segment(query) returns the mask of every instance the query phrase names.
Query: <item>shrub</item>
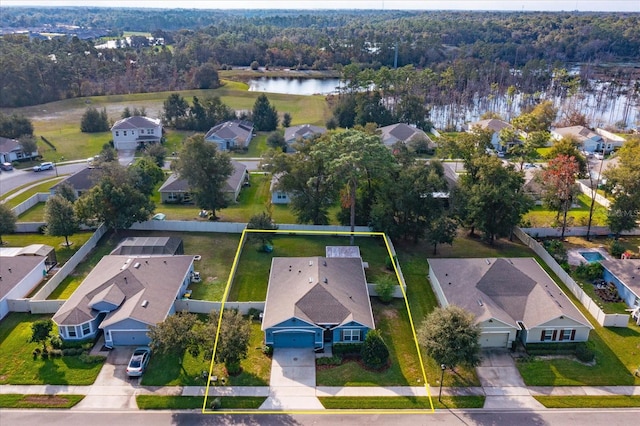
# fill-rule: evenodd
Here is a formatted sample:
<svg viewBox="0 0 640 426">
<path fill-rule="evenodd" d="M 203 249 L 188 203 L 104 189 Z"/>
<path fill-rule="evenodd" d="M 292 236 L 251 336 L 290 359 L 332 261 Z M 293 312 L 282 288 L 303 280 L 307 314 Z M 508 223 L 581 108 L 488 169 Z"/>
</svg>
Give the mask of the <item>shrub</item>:
<svg viewBox="0 0 640 426">
<path fill-rule="evenodd" d="M 577 346 L 575 350 L 575 355 L 580 361 L 585 362 L 590 362 L 594 360 L 595 354 L 592 348 L 585 342 L 580 342 Z"/>
<path fill-rule="evenodd" d="M 387 304 L 393 300 L 393 296 L 396 285 L 396 280 L 389 276 L 385 276 L 380 278 L 376 284 L 375 289 L 379 299 L 384 303 Z"/>
<path fill-rule="evenodd" d="M 63 356 L 63 351 L 60 349 L 52 349 L 49 353 L 50 357 L 54 358 L 58 358 Z"/>
<path fill-rule="evenodd" d="M 80 361 L 86 364 L 95 364 L 103 362 L 106 358 L 102 356 L 92 356 L 90 355 L 86 352 L 82 352 L 79 357 Z"/>
<path fill-rule="evenodd" d="M 339 356 L 334 355 L 331 357 L 325 357 L 317 358 L 315 363 L 319 366 L 325 365 L 329 365 L 336 366 L 341 365 L 343 359 Z"/>
<path fill-rule="evenodd" d="M 567 255 L 567 251 L 564 246 L 562 242 L 558 240 L 545 240 L 543 244 L 545 248 L 554 259 L 560 264 L 565 263 L 568 257 Z"/>
<path fill-rule="evenodd" d="M 361 349 L 361 355 L 365 366 L 371 369 L 379 369 L 387 365 L 389 358 L 389 351 L 378 330 L 370 330 L 367 335 Z"/>
<path fill-rule="evenodd" d="M 261 310 L 254 308 L 250 308 L 248 311 L 248 316 L 255 320 L 259 320 L 260 319 L 260 315 L 262 312 Z"/>
<path fill-rule="evenodd" d="M 273 354 L 273 347 L 269 345 L 264 345 L 262 348 L 263 355 L 264 354 L 268 356 L 272 356 Z"/>
<path fill-rule="evenodd" d="M 337 343 L 333 345 L 332 351 L 335 356 L 359 356 L 361 352 L 362 343 Z"/>
<path fill-rule="evenodd" d="M 602 265 L 598 262 L 592 262 L 594 263 L 581 264 L 576 268 L 575 272 L 578 277 L 588 280 L 594 280 L 600 278 L 602 278 L 604 269 Z"/>
<path fill-rule="evenodd" d="M 610 243 L 609 250 L 612 256 L 613 257 L 617 259 L 621 258 L 622 254 L 626 251 L 623 245 L 617 240 L 614 240 Z"/>
<path fill-rule="evenodd" d="M 240 363 L 240 361 L 229 361 L 231 362 L 226 362 L 225 365 L 227 372 L 230 376 L 234 376 L 238 375 L 242 371 Z"/>
<path fill-rule="evenodd" d="M 61 338 L 58 336 L 54 336 L 50 338 L 50 340 L 51 346 L 55 349 L 60 349 L 63 347 L 63 343 Z"/>
</svg>

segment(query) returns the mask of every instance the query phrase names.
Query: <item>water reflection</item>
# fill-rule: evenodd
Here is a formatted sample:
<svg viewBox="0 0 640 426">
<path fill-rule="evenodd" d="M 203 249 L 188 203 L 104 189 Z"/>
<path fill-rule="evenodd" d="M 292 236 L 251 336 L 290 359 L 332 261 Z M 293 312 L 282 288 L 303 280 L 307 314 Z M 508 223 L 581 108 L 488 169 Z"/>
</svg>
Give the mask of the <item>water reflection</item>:
<svg viewBox="0 0 640 426">
<path fill-rule="evenodd" d="M 340 84 L 340 79 L 336 78 L 321 79 L 313 78 L 297 78 L 275 77 L 263 77 L 256 79 L 249 80 L 249 91 L 287 94 L 296 95 L 307 95 L 321 94 L 325 95 L 337 92 L 337 88 Z"/>
</svg>

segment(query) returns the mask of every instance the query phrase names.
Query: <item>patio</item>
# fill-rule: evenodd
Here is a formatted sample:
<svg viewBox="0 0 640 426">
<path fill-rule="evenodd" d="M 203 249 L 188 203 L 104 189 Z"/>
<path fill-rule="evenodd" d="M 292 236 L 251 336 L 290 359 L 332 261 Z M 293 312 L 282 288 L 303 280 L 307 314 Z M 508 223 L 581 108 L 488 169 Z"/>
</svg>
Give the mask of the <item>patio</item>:
<svg viewBox="0 0 640 426">
<path fill-rule="evenodd" d="M 596 248 L 583 248 L 571 249 L 567 251 L 567 260 L 570 266 L 578 266 L 582 264 L 590 263 L 603 260 L 611 260 L 613 259 L 606 250 L 606 249 L 602 247 Z"/>
</svg>

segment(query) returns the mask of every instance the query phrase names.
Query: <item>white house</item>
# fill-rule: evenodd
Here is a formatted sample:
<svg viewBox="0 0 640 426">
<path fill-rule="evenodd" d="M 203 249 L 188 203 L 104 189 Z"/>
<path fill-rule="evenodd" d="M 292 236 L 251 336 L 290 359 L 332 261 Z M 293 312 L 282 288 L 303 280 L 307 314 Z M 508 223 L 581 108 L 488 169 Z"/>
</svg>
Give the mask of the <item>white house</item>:
<svg viewBox="0 0 640 426">
<path fill-rule="evenodd" d="M 569 126 L 571 127 L 556 128 L 551 131 L 551 136 L 556 140 L 560 140 L 565 137 L 571 138 L 577 141 L 581 146 L 581 150 L 592 153 L 605 151 L 605 153 L 611 152 L 615 147 L 619 147 L 625 140 L 601 129 L 595 131 L 583 126 Z M 608 135 L 614 136 L 615 140 L 608 139 Z"/>
<path fill-rule="evenodd" d="M 231 121 L 223 122 L 211 128 L 206 134 L 204 139 L 208 142 L 215 143 L 218 149 L 222 151 L 232 150 L 230 149 L 248 148 L 248 147 L 253 135 L 253 125 L 251 122 L 240 120 L 233 120 Z"/>
<path fill-rule="evenodd" d="M 282 190 L 278 187 L 279 181 L 283 174 L 273 174 L 270 185 L 271 201 L 272 204 L 289 204 L 291 200 L 288 193 Z"/>
<path fill-rule="evenodd" d="M 591 324 L 542 268 L 534 258 L 465 258 L 463 259 L 428 259 L 430 281 L 441 307 L 456 305 L 472 313 L 481 328 L 480 344 L 484 347 L 495 347 L 508 348 L 517 340 L 524 344 L 546 342 L 576 342 L 588 340 Z"/>
<path fill-rule="evenodd" d="M 322 127 L 306 124 L 303 125 L 299 125 L 286 128 L 284 136 L 285 142 L 287 146 L 287 151 L 294 151 L 292 145 L 296 142 L 300 140 L 306 140 L 326 133 L 327 129 Z"/>
<path fill-rule="evenodd" d="M 160 119 L 154 119 L 142 116 L 132 116 L 117 121 L 111 128 L 115 150 L 134 150 L 140 147 L 144 147 L 148 143 L 156 143 L 161 141 L 162 135 L 162 127 Z"/>
<path fill-rule="evenodd" d="M 19 141 L 15 139 L 0 137 L 0 163 L 17 161 L 29 159 L 38 156 L 38 152 L 36 151 L 29 153 L 24 151 Z"/>
<path fill-rule="evenodd" d="M 498 152 L 505 152 L 510 147 L 520 142 L 516 141 L 518 140 L 511 141 L 506 144 L 506 146 L 501 144 L 500 137 L 501 130 L 508 129 L 516 130 L 511 124 L 499 119 L 492 118 L 469 123 L 467 127 L 466 131 L 470 133 L 474 131 L 474 129 L 479 129 L 492 132 L 491 144 L 494 150 Z M 519 131 L 520 136 L 527 136 L 521 133 Z"/>
</svg>

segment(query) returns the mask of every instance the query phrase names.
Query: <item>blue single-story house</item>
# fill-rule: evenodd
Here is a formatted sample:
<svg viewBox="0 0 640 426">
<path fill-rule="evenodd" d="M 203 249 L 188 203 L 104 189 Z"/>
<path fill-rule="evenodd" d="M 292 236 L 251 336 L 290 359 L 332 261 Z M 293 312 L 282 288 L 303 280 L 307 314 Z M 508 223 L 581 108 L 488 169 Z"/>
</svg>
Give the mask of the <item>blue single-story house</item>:
<svg viewBox="0 0 640 426">
<path fill-rule="evenodd" d="M 606 282 L 613 282 L 617 289 L 619 295 L 630 308 L 636 308 L 640 307 L 640 259 L 617 259 L 615 260 L 604 260 L 600 262 L 604 268 L 603 277 Z"/>
<path fill-rule="evenodd" d="M 275 257 L 272 261 L 267 295 L 261 329 L 265 332 L 265 344 L 275 347 L 296 347 L 320 350 L 333 343 L 356 343 L 364 341 L 367 332 L 375 327 L 362 259 L 358 257 L 342 258 L 317 257 L 281 258 Z"/>
<path fill-rule="evenodd" d="M 108 255 L 103 257 L 71 296 L 59 309 L 52 319 L 58 326 L 60 337 L 66 340 L 81 340 L 95 337 L 100 330 L 104 331 L 105 345 L 109 347 L 127 345 L 144 345 L 149 343 L 148 330 L 175 312 L 174 301 L 183 296 L 191 280 L 193 271 L 193 256 L 176 255 L 144 256 Z"/>
</svg>

